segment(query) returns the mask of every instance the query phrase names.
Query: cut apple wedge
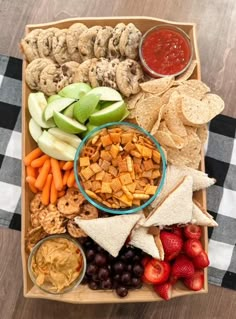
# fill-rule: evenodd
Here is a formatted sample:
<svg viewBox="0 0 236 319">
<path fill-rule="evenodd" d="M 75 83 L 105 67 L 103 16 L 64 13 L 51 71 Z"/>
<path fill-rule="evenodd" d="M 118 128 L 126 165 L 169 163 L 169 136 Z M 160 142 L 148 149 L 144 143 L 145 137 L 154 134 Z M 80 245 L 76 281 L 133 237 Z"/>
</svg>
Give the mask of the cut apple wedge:
<svg viewBox="0 0 236 319">
<path fill-rule="evenodd" d="M 80 123 L 84 123 L 95 110 L 97 105 L 99 101 L 99 96 L 92 94 L 88 95 L 86 95 L 82 97 L 79 101 L 74 104 L 74 111 L 73 109 L 74 118 L 78 120 Z"/>
<path fill-rule="evenodd" d="M 76 102 L 72 104 L 65 109 L 62 113 L 66 116 L 72 118 L 73 118 L 73 114 L 74 108 L 75 103 L 78 103 Z"/>
<path fill-rule="evenodd" d="M 46 154 L 56 159 L 60 160 L 69 161 L 73 161 L 75 156 L 76 150 L 77 149 L 68 144 L 60 140 L 51 134 L 46 131 L 44 131 L 40 137 L 38 139 L 38 145 L 41 150 Z"/>
<path fill-rule="evenodd" d="M 127 111 L 126 104 L 125 105 L 124 101 L 119 101 L 99 111 L 92 114 L 89 119 L 90 120 L 90 124 L 95 125 L 101 125 L 110 122 L 114 122 L 119 121 L 123 118 Z"/>
<path fill-rule="evenodd" d="M 113 89 L 108 87 L 106 87 L 100 86 L 102 87 L 97 87 L 88 92 L 86 95 L 94 94 L 99 96 L 101 101 L 121 101 L 122 99 L 122 95 L 121 97 L 120 93 Z"/>
<path fill-rule="evenodd" d="M 40 137 L 43 132 L 40 126 L 35 122 L 33 118 L 31 118 L 29 122 L 29 131 L 32 138 L 37 142 L 39 137 Z"/>
<path fill-rule="evenodd" d="M 53 112 L 55 111 L 59 112 L 63 110 L 73 103 L 76 100 L 69 98 L 65 98 L 61 97 L 60 99 L 57 99 L 53 101 L 47 105 L 44 111 L 44 117 L 46 121 L 53 117 Z"/>
<path fill-rule="evenodd" d="M 77 149 L 80 143 L 81 143 L 81 139 L 77 136 L 74 134 L 67 133 L 58 128 L 52 128 L 47 131 L 51 134 L 60 140 L 66 143 L 67 143 Z"/>
<path fill-rule="evenodd" d="M 43 114 L 45 109 L 47 105 L 47 101 L 43 93 L 42 92 L 38 92 L 36 93 L 30 93 L 28 99 L 28 109 L 31 116 L 38 125 L 43 128 L 48 128 L 55 127 L 55 123 L 54 123 L 53 119 L 51 119 L 48 121 L 45 120 Z"/>
<path fill-rule="evenodd" d="M 56 94 L 54 95 L 52 95 L 48 97 L 47 102 L 48 104 L 54 101 L 62 98 L 60 95 Z"/>
<path fill-rule="evenodd" d="M 62 131 L 73 134 L 77 134 L 87 130 L 86 126 L 83 125 L 77 121 L 66 116 L 56 111 L 54 111 L 54 120 L 58 128 L 60 128 Z"/>
<path fill-rule="evenodd" d="M 92 89 L 91 88 L 88 84 L 84 83 L 72 83 L 61 90 L 58 94 L 61 96 L 75 99 L 79 99 L 83 96 L 88 92 Z"/>
</svg>

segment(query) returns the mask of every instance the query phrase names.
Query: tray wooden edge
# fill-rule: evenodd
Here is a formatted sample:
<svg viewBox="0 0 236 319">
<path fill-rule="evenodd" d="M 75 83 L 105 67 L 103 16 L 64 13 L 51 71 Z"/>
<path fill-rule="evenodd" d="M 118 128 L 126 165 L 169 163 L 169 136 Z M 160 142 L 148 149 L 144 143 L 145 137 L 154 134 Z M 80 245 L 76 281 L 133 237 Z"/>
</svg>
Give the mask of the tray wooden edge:
<svg viewBox="0 0 236 319">
<path fill-rule="evenodd" d="M 79 20 L 88 21 L 100 21 L 109 20 L 118 22 L 119 20 L 135 22 L 135 20 L 148 21 L 154 21 L 182 26 L 192 27 L 193 37 L 193 44 L 197 62 L 197 69 L 198 79 L 201 79 L 201 69 L 196 32 L 196 24 L 194 23 L 178 22 L 145 16 L 118 16 L 114 17 L 81 17 L 65 19 L 47 23 L 39 24 L 26 24 L 25 31 L 27 34 L 31 29 L 40 28 L 46 28 L 57 25 L 61 23 L 69 23 L 78 22 Z M 53 295 L 41 293 L 42 292 L 35 294 L 34 287 L 27 291 L 27 279 L 28 273 L 27 264 L 25 256 L 25 230 L 26 220 L 25 211 L 26 207 L 25 198 L 25 167 L 22 160 L 22 214 L 21 249 L 23 272 L 23 293 L 25 298 L 39 298 L 59 301 L 63 301 L 71 303 L 79 304 L 104 303 L 104 300 L 89 300 L 80 302 L 79 300 L 69 300 L 58 298 L 58 295 Z M 25 76 L 24 71 L 27 65 L 26 59 L 23 60 L 22 77 L 22 142 L 22 154 L 24 159 L 25 153 L 25 133 L 26 123 L 25 119 L 26 109 L 25 101 L 26 91 Z M 151 302 L 162 301 L 158 296 L 155 300 L 151 299 L 139 300 L 132 298 L 120 299 L 108 301 L 108 303 L 112 303 L 116 302 L 118 303 L 141 302 Z M 207 270 L 205 267 L 204 272 L 204 289 L 197 292 L 185 291 L 181 292 L 181 296 L 203 293 L 208 293 L 208 281 Z M 206 252 L 208 249 L 208 228 L 203 226 L 203 239 Z M 206 209 L 206 191 L 202 190 L 202 204 Z M 205 172 L 204 157 L 204 150 L 202 150 L 201 170 Z M 179 297 L 180 294 L 176 294 L 173 298 Z"/>
</svg>

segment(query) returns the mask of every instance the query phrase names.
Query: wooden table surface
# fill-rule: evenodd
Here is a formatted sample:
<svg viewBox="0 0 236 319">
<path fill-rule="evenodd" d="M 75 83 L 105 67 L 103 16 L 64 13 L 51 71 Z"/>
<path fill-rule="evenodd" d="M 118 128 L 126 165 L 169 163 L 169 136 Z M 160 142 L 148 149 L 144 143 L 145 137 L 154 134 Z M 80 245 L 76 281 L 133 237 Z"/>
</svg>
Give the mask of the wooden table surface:
<svg viewBox="0 0 236 319">
<path fill-rule="evenodd" d="M 202 69 L 202 78 L 211 88 L 213 92 L 222 96 L 226 103 L 224 114 L 236 117 L 236 78 L 235 74 L 236 64 L 236 0 L 118 0 L 114 1 L 110 0 L 71 0 L 65 1 L 61 0 L 51 1 L 43 0 L 39 1 L 31 0 L 0 0 L 0 53 L 17 57 L 21 57 L 17 46 L 24 32 L 24 26 L 29 23 L 39 23 L 73 17 L 94 16 L 112 16 L 143 15 L 176 21 L 197 22 L 198 40 Z M 42 300 L 25 299 L 22 294 L 22 274 L 20 250 L 20 232 L 0 228 L 0 319 L 19 318 L 23 319 L 84 318 L 163 318 L 167 319 L 174 318 L 199 318 L 206 319 L 221 318 L 228 319 L 235 318 L 236 308 L 236 292 L 210 285 L 208 295 L 199 295 L 175 299 L 168 302 L 153 303 L 104 305 L 73 305 Z"/>
</svg>

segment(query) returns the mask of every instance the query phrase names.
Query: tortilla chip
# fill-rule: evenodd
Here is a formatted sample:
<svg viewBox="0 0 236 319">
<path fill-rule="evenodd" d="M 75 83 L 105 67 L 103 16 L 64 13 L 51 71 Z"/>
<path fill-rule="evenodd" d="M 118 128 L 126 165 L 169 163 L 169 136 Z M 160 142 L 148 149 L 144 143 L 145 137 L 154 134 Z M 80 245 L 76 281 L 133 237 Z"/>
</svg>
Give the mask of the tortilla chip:
<svg viewBox="0 0 236 319">
<path fill-rule="evenodd" d="M 181 97 L 175 90 L 171 95 L 165 111 L 164 117 L 167 126 L 171 132 L 180 136 L 183 137 L 187 135 L 187 133 L 184 125 L 180 118 L 179 118 L 177 109 L 179 108 L 182 102 L 182 101 Z"/>
<path fill-rule="evenodd" d="M 134 95 L 129 96 L 131 97 L 125 99 L 126 104 L 127 102 L 127 107 L 129 111 L 135 109 L 137 103 L 141 100 L 145 98 L 145 94 L 144 92 L 140 92 Z"/>
<path fill-rule="evenodd" d="M 206 93 L 210 92 L 210 88 L 200 80 L 187 80 L 177 87 L 177 91 L 181 94 L 183 94 L 196 99 L 199 100 L 200 100 L 204 97 Z"/>
<path fill-rule="evenodd" d="M 174 81 L 174 77 L 172 76 L 167 76 L 165 77 L 153 80 L 148 81 L 140 84 L 140 86 L 144 92 L 146 92 L 160 95 L 162 94 L 169 89 Z"/>
<path fill-rule="evenodd" d="M 194 72 L 195 69 L 197 65 L 197 60 L 193 60 L 187 70 L 179 76 L 178 76 L 174 82 L 174 84 L 181 84 L 181 82 L 188 80 Z"/>
<path fill-rule="evenodd" d="M 192 126 L 202 126 L 200 125 L 205 124 L 209 121 L 210 113 L 209 115 L 209 110 L 206 104 L 206 103 L 203 102 L 191 97 L 187 96 L 183 96 L 182 98 L 182 102 L 178 107 L 178 115 L 184 124 Z"/>
<path fill-rule="evenodd" d="M 153 135 L 157 132 L 162 119 L 163 115 L 165 111 L 166 105 L 162 105 L 159 111 L 158 117 L 151 130 L 151 134 Z"/>
<path fill-rule="evenodd" d="M 203 103 L 207 104 L 209 111 L 209 116 L 208 121 L 209 121 L 213 118 L 219 114 L 224 110 L 224 106 L 225 106 L 224 102 L 218 95 L 214 94 L 207 94 L 202 100 Z"/>
<path fill-rule="evenodd" d="M 183 138 L 177 135 L 172 133 L 168 133 L 160 130 L 158 130 L 155 134 L 154 136 L 161 145 L 168 146 L 173 148 L 180 149 L 184 147 L 185 142 Z"/>
<path fill-rule="evenodd" d="M 135 117 L 138 124 L 140 126 L 150 132 L 153 127 L 159 116 L 159 114 L 162 104 L 161 98 L 157 96 L 152 96 L 148 98 L 138 102 L 136 105 Z"/>
<path fill-rule="evenodd" d="M 202 127 L 197 128 L 197 131 L 196 132 L 202 144 L 204 144 L 206 141 L 208 137 L 208 129 L 207 125 L 203 124 L 205 125 L 200 126 Z"/>
</svg>

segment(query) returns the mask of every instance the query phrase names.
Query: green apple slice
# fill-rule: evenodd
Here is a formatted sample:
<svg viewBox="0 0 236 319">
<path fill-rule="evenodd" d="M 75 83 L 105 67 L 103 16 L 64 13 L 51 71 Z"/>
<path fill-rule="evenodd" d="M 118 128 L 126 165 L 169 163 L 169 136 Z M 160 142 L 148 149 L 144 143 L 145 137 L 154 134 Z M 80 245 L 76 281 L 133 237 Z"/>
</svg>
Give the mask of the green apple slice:
<svg viewBox="0 0 236 319">
<path fill-rule="evenodd" d="M 75 103 L 72 104 L 65 109 L 62 113 L 66 116 L 70 118 L 73 118 L 74 107 Z"/>
<path fill-rule="evenodd" d="M 40 126 L 35 122 L 33 118 L 31 118 L 29 122 L 29 131 L 32 138 L 37 142 L 39 137 L 40 137 L 43 132 Z"/>
<path fill-rule="evenodd" d="M 53 95 L 52 95 L 48 97 L 47 102 L 48 104 L 52 102 L 61 98 L 61 96 L 57 94 Z"/>
<path fill-rule="evenodd" d="M 92 94 L 88 95 L 86 95 L 82 97 L 79 101 L 74 104 L 74 110 L 73 115 L 74 113 L 74 118 L 78 120 L 80 123 L 84 123 L 95 110 L 97 105 L 99 101 L 99 96 Z"/>
<path fill-rule="evenodd" d="M 66 116 L 56 111 L 54 111 L 54 120 L 58 128 L 60 128 L 62 131 L 73 134 L 77 134 L 87 130 L 86 126 L 83 125 L 77 121 Z"/>
<path fill-rule="evenodd" d="M 88 84 L 84 83 L 72 83 L 61 90 L 58 94 L 63 97 L 66 97 L 76 99 L 80 99 L 80 98 L 91 90 L 91 88 Z"/>
<path fill-rule="evenodd" d="M 61 97 L 60 99 L 57 99 L 48 104 L 44 111 L 44 116 L 45 120 L 48 120 L 53 117 L 53 112 L 55 111 L 59 112 L 63 110 L 75 101 L 74 99 L 69 98 L 65 98 Z"/>
<path fill-rule="evenodd" d="M 73 134 L 67 133 L 58 128 L 52 128 L 47 131 L 51 134 L 60 140 L 71 145 L 72 146 L 77 149 L 79 145 L 81 142 L 81 140 L 77 135 Z"/>
<path fill-rule="evenodd" d="M 122 121 L 126 118 L 127 118 L 130 113 L 127 108 L 126 108 L 125 112 L 123 116 L 120 121 Z"/>
<path fill-rule="evenodd" d="M 45 128 L 55 127 L 55 124 L 53 120 L 51 119 L 48 121 L 45 120 L 43 114 L 45 109 L 47 105 L 47 101 L 43 93 L 42 92 L 39 92 L 35 93 L 30 93 L 28 99 L 28 109 L 31 116 L 34 120 L 40 127 Z"/>
<path fill-rule="evenodd" d="M 99 96 L 101 101 L 121 101 L 122 99 L 122 95 L 121 97 L 120 93 L 113 89 L 109 87 L 100 86 L 102 87 L 97 87 L 88 92 L 87 95 L 94 94 Z"/>
<path fill-rule="evenodd" d="M 77 149 L 68 144 L 60 140 L 51 134 L 46 131 L 44 131 L 42 135 L 39 137 L 38 141 L 38 145 L 41 150 L 46 154 L 56 159 L 60 160 L 69 161 L 73 161 L 75 156 L 76 150 Z"/>
<path fill-rule="evenodd" d="M 97 108 L 96 109 L 100 110 L 105 108 L 113 104 L 115 102 L 113 101 L 100 101 L 98 104 Z"/>
<path fill-rule="evenodd" d="M 92 114 L 89 119 L 90 119 L 90 123 L 94 125 L 101 125 L 109 122 L 113 122 L 120 121 L 123 117 L 127 110 L 126 105 L 124 102 L 125 101 L 119 101 L 99 111 Z"/>
</svg>

